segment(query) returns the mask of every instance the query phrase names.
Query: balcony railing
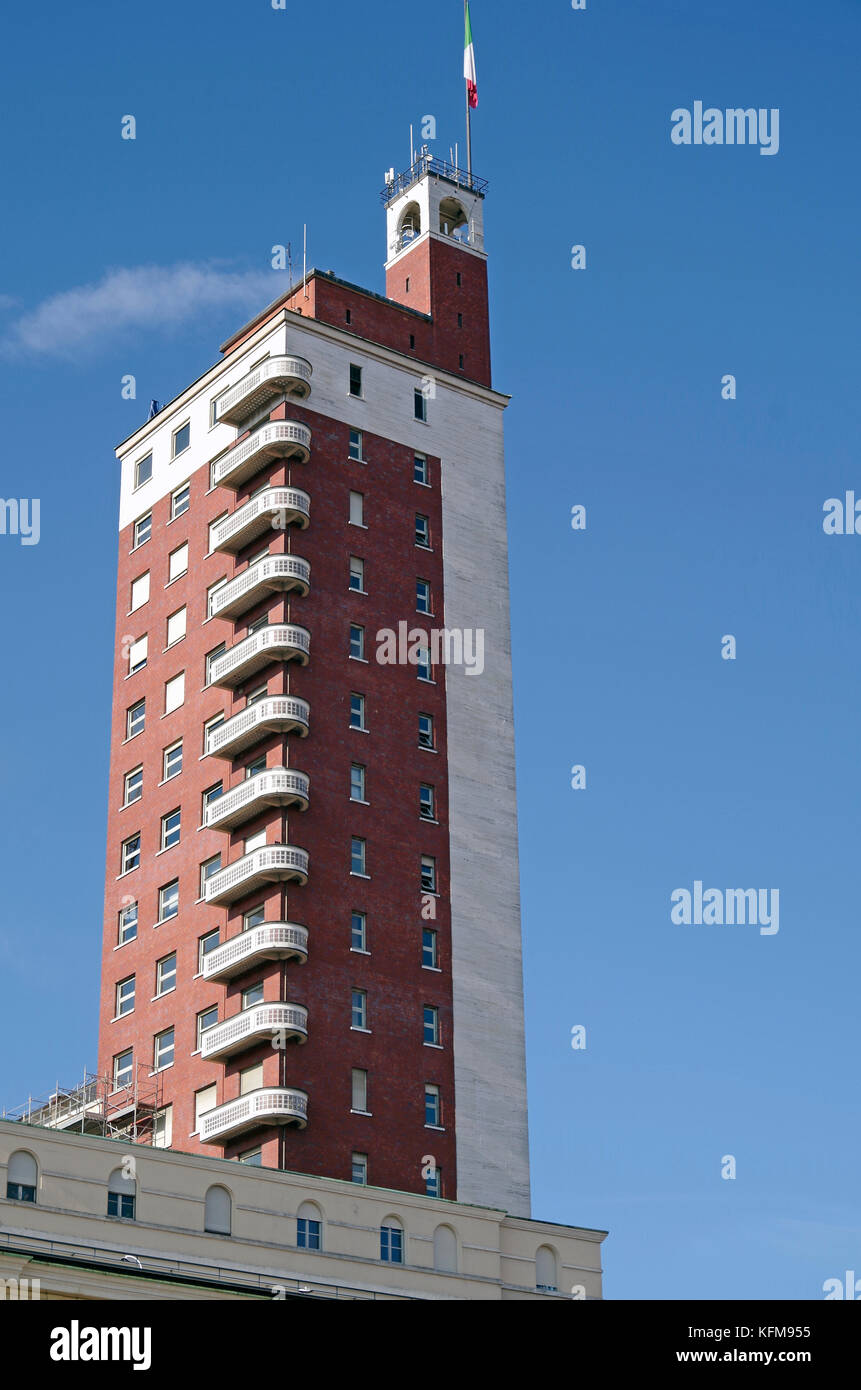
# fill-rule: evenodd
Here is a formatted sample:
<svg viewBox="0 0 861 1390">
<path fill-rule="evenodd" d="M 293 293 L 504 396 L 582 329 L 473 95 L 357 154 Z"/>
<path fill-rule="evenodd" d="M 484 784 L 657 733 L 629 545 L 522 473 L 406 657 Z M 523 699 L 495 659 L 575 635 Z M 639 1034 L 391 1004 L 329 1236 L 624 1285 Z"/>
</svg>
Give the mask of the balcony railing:
<svg viewBox="0 0 861 1390">
<path fill-rule="evenodd" d="M 289 923 L 264 922 L 255 927 L 243 932 L 206 954 L 203 960 L 202 974 L 205 979 L 227 981 L 247 971 L 263 961 L 294 961 L 303 965 L 307 961 L 309 932 L 305 926 Z"/>
<path fill-rule="evenodd" d="M 307 851 L 287 845 L 266 845 L 254 850 L 212 875 L 205 884 L 204 894 L 207 903 L 216 904 L 230 903 L 268 883 L 293 881 L 303 885 L 307 882 L 309 867 L 309 856 Z"/>
<path fill-rule="evenodd" d="M 258 602 L 268 593 L 274 591 L 298 591 L 303 597 L 309 592 L 311 567 L 307 560 L 291 554 L 269 555 L 248 568 L 215 594 L 212 599 L 212 616 L 235 618 Z"/>
<path fill-rule="evenodd" d="M 307 1041 L 307 1008 L 291 1003 L 259 1003 L 233 1017 L 210 1027 L 201 1034 L 200 1049 L 202 1058 L 228 1057 L 269 1037 L 275 1045 L 281 1046 L 288 1041 L 303 1043 Z"/>
<path fill-rule="evenodd" d="M 235 489 L 257 473 L 272 459 L 289 458 L 304 463 L 310 458 L 311 442 L 311 431 L 307 426 L 296 421 L 269 422 L 253 433 L 249 438 L 238 444 L 214 464 L 212 471 L 212 482 L 214 486 L 224 486 Z"/>
<path fill-rule="evenodd" d="M 297 660 L 303 665 L 308 665 L 310 649 L 310 634 L 304 627 L 278 624 L 261 628 L 212 661 L 210 668 L 210 685 L 232 688 L 241 684 L 249 677 L 273 662 Z"/>
<path fill-rule="evenodd" d="M 258 410 L 268 401 L 280 395 L 290 395 L 298 399 L 307 399 L 311 390 L 312 367 L 305 359 L 291 356 L 270 357 L 251 371 L 218 400 L 216 414 L 219 422 L 238 425 Z"/>
<path fill-rule="evenodd" d="M 273 733 L 297 733 L 302 737 L 307 736 L 310 716 L 309 704 L 305 701 L 291 696 L 267 696 L 241 711 L 211 732 L 208 739 L 207 754 L 211 756 L 231 758 L 267 735 Z"/>
<path fill-rule="evenodd" d="M 211 546 L 212 551 L 236 553 L 270 530 L 286 530 L 289 525 L 297 525 L 302 529 L 308 528 L 310 516 L 310 498 L 304 491 L 286 486 L 266 489 L 234 511 L 213 528 Z"/>
<path fill-rule="evenodd" d="M 266 808 L 275 806 L 296 807 L 303 811 L 307 810 L 310 796 L 310 782 L 307 774 L 282 767 L 267 769 L 251 776 L 210 804 L 205 811 L 204 824 L 206 828 L 229 830 L 252 818 Z"/>
<path fill-rule="evenodd" d="M 293 1124 L 304 1130 L 307 1123 L 308 1096 L 300 1090 L 285 1088 L 261 1088 L 206 1112 L 200 1119 L 200 1137 L 203 1142 L 222 1143 L 251 1129 L 273 1124 Z"/>
</svg>

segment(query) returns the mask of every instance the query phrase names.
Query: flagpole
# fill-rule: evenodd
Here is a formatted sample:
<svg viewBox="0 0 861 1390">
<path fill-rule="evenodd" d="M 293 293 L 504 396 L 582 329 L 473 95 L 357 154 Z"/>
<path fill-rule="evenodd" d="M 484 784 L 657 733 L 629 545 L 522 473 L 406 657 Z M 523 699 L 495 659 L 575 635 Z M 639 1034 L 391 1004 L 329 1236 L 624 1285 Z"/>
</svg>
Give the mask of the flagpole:
<svg viewBox="0 0 861 1390">
<path fill-rule="evenodd" d="M 471 125 L 471 109 L 469 95 L 469 84 L 465 78 L 466 106 L 467 153 L 467 169 L 470 187 L 472 180 L 472 148 Z M 464 22 L 466 27 L 467 19 L 467 10 L 468 0 L 464 0 Z"/>
</svg>

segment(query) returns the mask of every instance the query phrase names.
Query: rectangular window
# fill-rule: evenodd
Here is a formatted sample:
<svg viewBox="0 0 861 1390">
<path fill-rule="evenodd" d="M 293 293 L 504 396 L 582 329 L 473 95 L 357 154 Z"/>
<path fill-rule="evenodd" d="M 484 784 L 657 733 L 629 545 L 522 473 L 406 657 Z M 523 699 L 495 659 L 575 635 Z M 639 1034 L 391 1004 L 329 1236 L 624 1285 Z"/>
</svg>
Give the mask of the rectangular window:
<svg viewBox="0 0 861 1390">
<path fill-rule="evenodd" d="M 364 561 L 360 558 L 351 555 L 350 563 L 349 590 L 362 593 L 365 592 L 364 577 Z"/>
<path fill-rule="evenodd" d="M 163 753 L 163 781 L 168 780 L 180 774 L 183 766 L 183 742 L 180 740 L 165 749 Z"/>
<path fill-rule="evenodd" d="M 218 403 L 219 397 L 211 398 L 209 413 L 209 427 L 213 429 L 218 422 Z"/>
<path fill-rule="evenodd" d="M 428 417 L 427 406 L 427 398 L 422 388 L 416 388 L 414 391 L 414 416 L 417 421 L 426 422 Z"/>
<path fill-rule="evenodd" d="M 198 944 L 199 948 L 198 955 L 198 972 L 202 973 L 206 956 L 213 950 L 220 945 L 220 929 L 216 929 L 201 937 Z"/>
<path fill-rule="evenodd" d="M 174 1061 L 174 1028 L 172 1027 L 156 1035 L 154 1041 L 154 1070 L 158 1071 L 172 1065 Z"/>
<path fill-rule="evenodd" d="M 362 367 L 355 364 L 350 364 L 349 371 L 349 395 L 356 397 L 362 397 Z"/>
<path fill-rule="evenodd" d="M 156 984 L 155 995 L 159 997 L 175 990 L 177 979 L 177 958 L 176 951 L 158 961 L 156 967 Z"/>
<path fill-rule="evenodd" d="M 456 276 L 456 283 L 458 287 L 462 286 L 462 273 L 457 271 Z"/>
<path fill-rule="evenodd" d="M 217 1087 L 215 1083 L 200 1090 L 195 1093 L 195 1130 L 200 1131 L 202 1117 L 210 1111 L 217 1107 Z"/>
<path fill-rule="evenodd" d="M 136 489 L 152 479 L 152 468 L 153 458 L 152 453 L 150 453 L 136 462 L 134 469 L 134 486 Z"/>
<path fill-rule="evenodd" d="M 366 770 L 364 766 L 357 764 L 351 765 L 350 780 L 350 797 L 351 801 L 366 802 L 366 797 L 365 793 L 366 787 Z"/>
<path fill-rule="evenodd" d="M 187 622 L 187 608 L 183 607 L 167 618 L 166 645 L 168 649 L 186 636 Z"/>
<path fill-rule="evenodd" d="M 135 704 L 127 710 L 127 738 L 130 739 L 143 732 L 145 727 L 145 707 L 146 703 L 144 699 Z"/>
<path fill-rule="evenodd" d="M 114 1057 L 113 1076 L 113 1083 L 115 1091 L 131 1084 L 133 1077 L 133 1049 L 128 1050 Z"/>
<path fill-rule="evenodd" d="M 149 513 L 137 520 L 134 525 L 133 542 L 133 548 L 135 549 L 150 539 L 152 528 L 152 514 Z"/>
<path fill-rule="evenodd" d="M 414 458 L 414 480 L 417 484 L 429 486 L 429 465 L 427 457 L 422 454 L 416 454 Z"/>
<path fill-rule="evenodd" d="M 138 922 L 138 905 L 136 901 L 128 904 L 121 909 L 118 915 L 118 944 L 122 945 L 137 938 Z"/>
<path fill-rule="evenodd" d="M 367 1029 L 367 994 L 364 990 L 353 989 L 351 999 L 351 1029 Z"/>
<path fill-rule="evenodd" d="M 204 725 L 204 731 L 203 745 L 204 753 L 208 753 L 213 735 L 225 722 L 225 715 L 222 713 L 207 721 Z"/>
<path fill-rule="evenodd" d="M 215 662 L 226 650 L 226 644 L 223 642 L 206 654 L 204 679 L 207 686 L 211 683 L 212 673 L 212 667 Z"/>
<path fill-rule="evenodd" d="M 165 715 L 170 714 L 183 705 L 184 700 L 185 674 L 184 672 L 165 682 Z"/>
<path fill-rule="evenodd" d="M 189 510 L 190 506 L 190 486 L 186 484 L 172 494 L 171 501 L 171 519 L 174 520 Z"/>
<path fill-rule="evenodd" d="M 124 805 L 129 805 L 138 800 L 141 799 L 143 790 L 143 771 L 142 766 L 126 774 L 124 781 Z"/>
<path fill-rule="evenodd" d="M 118 983 L 116 987 L 115 1016 L 122 1017 L 134 1011 L 135 1003 L 135 976 L 133 975 Z"/>
<path fill-rule="evenodd" d="M 435 821 L 436 817 L 435 810 L 435 791 L 433 786 L 426 784 L 421 784 L 419 800 L 420 808 L 420 817 L 426 820 Z"/>
<path fill-rule="evenodd" d="M 177 879 L 159 889 L 159 921 L 162 922 L 178 915 L 179 907 L 179 884 Z"/>
<path fill-rule="evenodd" d="M 367 1185 L 368 1177 L 368 1159 L 366 1154 L 353 1152 L 351 1160 L 351 1181 L 356 1184 Z"/>
<path fill-rule="evenodd" d="M 248 854 L 259 848 L 263 847 L 267 844 L 266 833 L 265 828 L 244 840 L 244 853 Z"/>
<path fill-rule="evenodd" d="M 437 876 L 436 859 L 431 856 L 422 856 L 421 861 L 421 891 L 424 893 L 435 893 L 437 888 Z"/>
<path fill-rule="evenodd" d="M 433 671 L 430 651 L 426 648 L 420 648 L 417 653 L 417 679 L 432 682 L 433 680 Z"/>
<path fill-rule="evenodd" d="M 173 1106 L 169 1105 L 155 1112 L 153 1129 L 152 1146 L 156 1148 L 170 1148 L 172 1143 L 172 1116 Z"/>
<path fill-rule="evenodd" d="M 351 429 L 349 435 L 349 459 L 353 461 L 363 461 L 363 431 L 356 429 Z"/>
<path fill-rule="evenodd" d="M 422 928 L 422 967 L 430 969 L 438 970 L 438 934 L 436 930 L 428 928 Z"/>
<path fill-rule="evenodd" d="M 252 1091 L 263 1088 L 263 1063 L 259 1062 L 240 1071 L 240 1095 L 245 1095 Z"/>
<path fill-rule="evenodd" d="M 202 809 L 201 822 L 205 824 L 207 809 L 223 795 L 223 785 L 221 781 L 204 791 L 202 798 Z"/>
<path fill-rule="evenodd" d="M 368 1111 L 368 1072 L 364 1070 L 353 1068 L 352 1073 L 352 1092 L 351 1107 L 353 1111 L 364 1113 Z"/>
<path fill-rule="evenodd" d="M 259 982 L 254 985 L 246 989 L 242 993 L 242 1009 L 245 1010 L 252 1007 L 257 1004 L 264 1002 L 264 986 L 262 982 Z"/>
<path fill-rule="evenodd" d="M 300 1249 L 321 1250 L 321 1221 L 311 1218 L 297 1217 L 297 1247 Z"/>
<path fill-rule="evenodd" d="M 416 514 L 415 521 L 415 544 L 422 548 L 430 549 L 430 525 L 428 516 L 420 514 Z"/>
<path fill-rule="evenodd" d="M 145 604 L 149 600 L 150 594 L 150 573 L 146 572 L 134 580 L 131 586 L 130 611 L 135 611 Z"/>
<path fill-rule="evenodd" d="M 457 318 L 457 324 L 458 328 L 463 328 L 464 321 L 462 313 L 458 313 Z"/>
<path fill-rule="evenodd" d="M 418 613 L 430 615 L 432 613 L 431 598 L 431 587 L 429 581 L 418 579 L 416 583 L 416 608 Z"/>
<path fill-rule="evenodd" d="M 351 915 L 351 950 L 361 952 L 367 952 L 367 925 L 366 914 L 354 911 Z"/>
<path fill-rule="evenodd" d="M 207 617 L 211 618 L 213 615 L 214 602 L 218 593 L 225 587 L 228 582 L 227 578 L 222 578 L 207 589 Z"/>
<path fill-rule="evenodd" d="M 186 542 L 171 553 L 169 557 L 169 568 L 168 572 L 169 576 L 168 582 L 172 582 L 179 577 L 187 572 L 188 568 L 188 562 L 189 546 Z"/>
<path fill-rule="evenodd" d="M 137 834 L 124 841 L 121 848 L 121 874 L 139 868 L 140 858 L 141 835 Z"/>
<path fill-rule="evenodd" d="M 200 1050 L 202 1035 L 209 1028 L 218 1023 L 218 1006 L 213 1006 L 197 1014 L 197 1050 Z"/>
<path fill-rule="evenodd" d="M 172 457 L 175 458 L 187 449 L 190 444 L 190 423 L 187 422 L 174 432 L 172 442 Z"/>
<path fill-rule="evenodd" d="M 426 1084 L 424 1089 L 425 1095 L 425 1126 L 441 1127 L 441 1103 L 439 1086 Z"/>
<path fill-rule="evenodd" d="M 423 1006 L 423 1042 L 427 1045 L 439 1045 L 440 1041 L 439 1009 L 434 1006 Z"/>
<path fill-rule="evenodd" d="M 433 716 L 421 713 L 419 716 L 419 748 L 435 749 L 435 738 L 434 721 Z"/>
<path fill-rule="evenodd" d="M 248 693 L 246 697 L 246 707 L 251 706 L 268 695 L 268 684 L 265 684 Z"/>
<path fill-rule="evenodd" d="M 357 492 L 351 491 L 349 497 L 349 522 L 353 525 L 364 527 L 364 495 Z"/>
<path fill-rule="evenodd" d="M 380 1256 L 381 1262 L 397 1264 L 403 1264 L 403 1230 L 399 1227 L 386 1225 L 382 1225 L 380 1229 Z"/>
<path fill-rule="evenodd" d="M 166 850 L 179 844 L 181 835 L 181 813 L 179 808 L 162 817 L 161 824 L 161 849 Z"/>
<path fill-rule="evenodd" d="M 213 552 L 215 543 L 215 533 L 228 515 L 226 511 L 210 522 L 208 530 L 208 535 L 209 551 Z"/>
<path fill-rule="evenodd" d="M 259 1146 L 258 1148 L 251 1150 L 245 1152 L 238 1157 L 238 1161 L 249 1166 L 253 1166 L 262 1167 L 262 1150 Z"/>
<path fill-rule="evenodd" d="M 366 876 L 366 840 L 354 837 L 351 842 L 351 873 L 355 875 Z"/>
<path fill-rule="evenodd" d="M 266 755 L 264 754 L 246 765 L 244 769 L 244 777 L 246 780 L 258 774 L 266 769 L 267 763 Z"/>
<path fill-rule="evenodd" d="M 148 635 L 144 636 L 132 643 L 129 652 L 129 661 L 128 674 L 132 675 L 145 668 L 147 664 L 148 654 Z"/>
<path fill-rule="evenodd" d="M 354 729 L 365 730 L 365 697 L 359 694 L 353 693 L 350 698 L 350 727 Z"/>
<path fill-rule="evenodd" d="M 429 1169 L 426 1179 L 426 1195 L 430 1197 L 441 1198 L 442 1194 L 442 1170 L 437 1167 Z"/>
<path fill-rule="evenodd" d="M 265 905 L 261 904 L 247 911 L 243 916 L 243 922 L 242 927 L 243 931 L 250 930 L 257 926 L 261 925 L 265 920 Z"/>
<path fill-rule="evenodd" d="M 350 638 L 349 651 L 350 657 L 355 659 L 364 660 L 365 647 L 364 643 L 365 635 L 365 629 L 359 625 L 351 624 L 350 629 Z"/>
</svg>

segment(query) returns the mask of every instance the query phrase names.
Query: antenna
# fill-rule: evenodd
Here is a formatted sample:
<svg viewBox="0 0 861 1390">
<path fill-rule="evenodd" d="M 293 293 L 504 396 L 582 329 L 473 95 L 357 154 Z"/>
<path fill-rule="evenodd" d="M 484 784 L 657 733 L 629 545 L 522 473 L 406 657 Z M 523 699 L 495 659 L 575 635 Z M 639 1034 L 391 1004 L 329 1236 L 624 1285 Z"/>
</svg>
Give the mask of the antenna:
<svg viewBox="0 0 861 1390">
<path fill-rule="evenodd" d="M 410 159 L 410 169 L 415 162 L 414 137 L 414 128 L 411 122 L 410 129 L 410 148 L 411 152 Z"/>
<path fill-rule="evenodd" d="M 292 243 L 288 241 L 287 246 L 288 275 L 289 285 L 289 292 L 292 293 L 293 283 Z"/>
<path fill-rule="evenodd" d="M 303 224 L 303 276 L 304 298 L 308 300 L 307 279 L 307 224 Z"/>
</svg>

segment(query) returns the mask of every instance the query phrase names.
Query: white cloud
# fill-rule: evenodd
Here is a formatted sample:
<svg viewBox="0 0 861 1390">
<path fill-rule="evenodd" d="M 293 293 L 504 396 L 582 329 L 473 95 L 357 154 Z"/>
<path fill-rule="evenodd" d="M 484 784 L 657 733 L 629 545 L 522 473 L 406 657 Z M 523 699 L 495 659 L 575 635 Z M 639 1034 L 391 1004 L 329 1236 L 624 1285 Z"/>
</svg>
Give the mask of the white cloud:
<svg viewBox="0 0 861 1390">
<path fill-rule="evenodd" d="M 289 287 L 285 275 L 269 271 L 234 272 L 215 264 L 181 263 L 171 267 L 145 266 L 109 270 L 100 281 L 55 294 L 11 323 L 0 342 L 4 354 L 27 352 L 68 357 L 129 333 L 175 327 L 206 310 L 224 308 L 251 311 L 260 309 Z"/>
</svg>

